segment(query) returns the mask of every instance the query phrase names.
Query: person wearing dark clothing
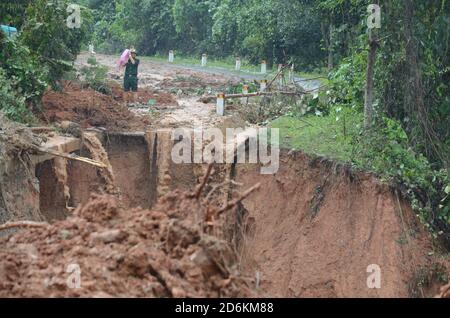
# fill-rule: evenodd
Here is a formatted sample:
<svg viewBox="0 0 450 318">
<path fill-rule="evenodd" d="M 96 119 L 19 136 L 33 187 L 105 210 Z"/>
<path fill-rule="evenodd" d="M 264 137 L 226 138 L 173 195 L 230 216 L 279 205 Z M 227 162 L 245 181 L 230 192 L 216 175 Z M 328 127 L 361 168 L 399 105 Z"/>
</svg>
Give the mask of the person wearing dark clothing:
<svg viewBox="0 0 450 318">
<path fill-rule="evenodd" d="M 138 88 L 138 73 L 139 59 L 136 58 L 136 52 L 133 48 L 131 51 L 131 55 L 129 60 L 125 66 L 124 85 L 124 91 L 127 92 L 131 91 L 136 92 L 137 92 Z"/>
</svg>

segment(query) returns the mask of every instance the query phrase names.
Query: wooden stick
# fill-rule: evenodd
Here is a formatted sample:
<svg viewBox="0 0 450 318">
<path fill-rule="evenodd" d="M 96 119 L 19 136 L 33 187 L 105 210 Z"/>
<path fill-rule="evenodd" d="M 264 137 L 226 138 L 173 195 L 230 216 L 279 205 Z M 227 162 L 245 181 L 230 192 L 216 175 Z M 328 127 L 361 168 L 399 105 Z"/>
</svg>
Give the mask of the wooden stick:
<svg viewBox="0 0 450 318">
<path fill-rule="evenodd" d="M 220 214 L 234 207 L 239 203 L 244 200 L 252 193 L 257 190 L 261 187 L 261 183 L 259 183 L 249 189 L 240 197 L 232 201 L 226 205 L 218 211 L 218 214 Z"/>
<path fill-rule="evenodd" d="M 67 154 L 63 153 L 53 150 L 47 149 L 40 147 L 32 146 L 32 148 L 39 152 L 46 153 L 55 156 L 64 158 L 69 160 L 73 160 L 82 162 L 104 169 L 108 168 L 107 167 L 104 163 L 87 158 L 78 156 L 74 154 Z"/>
<path fill-rule="evenodd" d="M 19 222 L 8 222 L 4 224 L 0 225 L 0 231 L 9 229 L 14 228 L 34 228 L 45 227 L 49 225 L 49 223 L 43 222 L 22 221 L 17 221 Z"/>
<path fill-rule="evenodd" d="M 195 194 L 195 198 L 198 199 L 200 198 L 201 192 L 202 192 L 204 188 L 207 183 L 211 173 L 212 172 L 213 164 L 211 164 L 213 163 L 209 164 L 205 175 L 202 182 L 198 188 L 197 189 Z"/>
<path fill-rule="evenodd" d="M 31 130 L 33 133 L 50 132 L 55 131 L 55 128 L 53 127 L 32 127 Z"/>
<path fill-rule="evenodd" d="M 320 79 L 327 79 L 327 77 L 321 76 L 317 76 L 319 77 L 308 78 L 296 80 L 294 81 L 298 83 L 299 82 L 303 82 L 315 80 Z"/>
</svg>

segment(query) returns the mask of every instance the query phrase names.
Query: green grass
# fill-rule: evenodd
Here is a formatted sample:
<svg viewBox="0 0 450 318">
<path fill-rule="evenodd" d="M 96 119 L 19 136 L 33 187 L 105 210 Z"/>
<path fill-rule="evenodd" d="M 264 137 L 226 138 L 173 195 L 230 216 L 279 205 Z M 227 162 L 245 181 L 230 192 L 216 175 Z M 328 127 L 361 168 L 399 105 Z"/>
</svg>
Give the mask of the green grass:
<svg viewBox="0 0 450 318">
<path fill-rule="evenodd" d="M 224 59 L 214 59 L 210 57 L 208 59 L 207 67 L 217 68 L 226 70 L 234 73 L 239 74 L 240 72 L 235 70 L 235 60 L 232 56 Z M 173 65 L 196 66 L 201 66 L 201 57 L 195 58 L 197 57 L 175 56 Z M 261 69 L 260 65 L 253 65 L 245 60 L 241 60 L 241 72 L 258 75 L 261 74 Z M 296 76 L 307 79 L 315 78 L 320 77 L 326 77 L 325 72 L 295 72 Z M 144 57 L 140 57 L 146 60 L 160 62 L 168 62 L 168 56 L 156 55 L 157 56 Z M 268 67 L 267 72 L 267 76 L 273 75 L 277 72 L 277 68 L 269 69 Z M 328 83 L 326 78 L 325 78 L 317 79 L 324 84 Z"/>
<path fill-rule="evenodd" d="M 345 117 L 341 116 L 337 122 L 335 115 L 331 115 L 322 117 L 312 115 L 301 118 L 282 117 L 272 122 L 271 127 L 280 129 L 280 143 L 282 148 L 301 150 L 309 154 L 325 156 L 342 161 L 352 161 L 352 135 L 356 133 L 359 129 L 358 125 L 362 125 L 362 118 L 354 115 Z"/>
<path fill-rule="evenodd" d="M 208 60 L 207 67 L 221 68 L 226 70 L 235 72 L 235 60 L 232 58 L 222 59 L 220 60 L 209 57 Z M 201 57 L 199 56 L 198 58 L 182 56 L 175 56 L 173 65 L 197 66 L 201 66 Z M 260 66 L 257 66 L 249 64 L 245 61 L 241 61 L 241 70 L 248 73 L 255 74 L 260 74 Z M 156 55 L 158 56 L 145 57 L 143 58 L 151 61 L 164 62 L 168 62 L 168 56 Z M 268 69 L 268 74 L 270 71 Z"/>
</svg>

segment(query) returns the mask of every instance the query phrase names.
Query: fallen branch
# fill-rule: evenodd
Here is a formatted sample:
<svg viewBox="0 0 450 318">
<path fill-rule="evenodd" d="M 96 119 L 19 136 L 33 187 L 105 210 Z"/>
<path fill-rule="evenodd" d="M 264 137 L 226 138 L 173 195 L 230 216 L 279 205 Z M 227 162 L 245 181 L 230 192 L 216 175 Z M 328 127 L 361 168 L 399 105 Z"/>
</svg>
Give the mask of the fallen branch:
<svg viewBox="0 0 450 318">
<path fill-rule="evenodd" d="M 275 91 L 271 92 L 258 92 L 243 94 L 233 94 L 225 95 L 225 99 L 241 98 L 246 97 L 264 96 L 277 95 L 284 95 L 299 96 L 303 95 L 308 92 L 298 92 L 280 91 Z"/>
<path fill-rule="evenodd" d="M 269 83 L 267 86 L 267 89 L 269 89 L 278 77 L 282 74 L 283 74 L 284 71 L 287 66 L 285 65 L 284 64 L 280 70 L 279 70 L 275 76 Z"/>
<path fill-rule="evenodd" d="M 78 161 L 98 167 L 104 169 L 108 168 L 107 167 L 104 163 L 87 158 L 78 156 L 74 154 L 67 154 L 63 153 L 53 150 L 42 148 L 43 147 L 32 146 L 33 149 L 37 151 L 42 153 L 46 153 L 55 156 L 65 158 L 65 159 Z"/>
<path fill-rule="evenodd" d="M 243 194 L 238 198 L 230 202 L 218 211 L 218 214 L 220 214 L 234 207 L 238 204 L 244 200 L 251 194 L 255 191 L 259 189 L 261 187 L 261 183 L 259 183 L 249 189 Z"/>
<path fill-rule="evenodd" d="M 49 225 L 48 223 L 44 222 L 21 221 L 20 221 L 16 222 L 8 222 L 4 224 L 0 225 L 0 231 L 1 231 L 13 228 L 36 228 L 45 227 Z"/>
<path fill-rule="evenodd" d="M 234 180 L 229 180 L 231 181 L 226 181 L 220 184 L 215 185 L 210 191 L 207 195 L 205 200 L 208 202 L 212 194 L 220 188 L 230 184 L 232 184 L 236 186 L 243 186 L 243 184 L 235 182 Z"/>
<path fill-rule="evenodd" d="M 31 130 L 32 132 L 37 134 L 40 133 L 47 132 L 51 132 L 55 130 L 55 128 L 53 127 L 32 127 Z"/>
<path fill-rule="evenodd" d="M 296 83 L 310 81 L 321 79 L 327 79 L 327 77 L 323 76 L 320 76 L 311 78 L 298 79 L 294 80 Z"/>
<path fill-rule="evenodd" d="M 194 197 L 198 200 L 200 197 L 201 193 L 206 185 L 212 172 L 213 164 L 211 164 L 213 163 L 209 164 L 205 175 L 202 182 L 198 187 L 194 195 Z"/>
<path fill-rule="evenodd" d="M 318 88 L 307 91 L 273 91 L 269 92 L 269 91 L 249 93 L 232 94 L 224 95 L 224 99 L 230 99 L 250 97 L 263 96 L 282 95 L 299 96 L 306 95 L 306 94 L 314 92 L 321 89 L 328 85 L 324 85 L 319 87 Z M 207 95 L 209 96 L 204 96 L 202 97 L 198 100 L 199 102 L 208 103 L 214 102 L 217 98 L 217 96 L 213 96 Z"/>
<path fill-rule="evenodd" d="M 311 93 L 316 91 L 320 91 L 323 87 L 324 88 L 329 86 L 326 84 L 324 85 L 322 85 L 314 89 L 308 90 L 309 91 L 304 91 L 305 95 L 307 93 Z"/>
</svg>

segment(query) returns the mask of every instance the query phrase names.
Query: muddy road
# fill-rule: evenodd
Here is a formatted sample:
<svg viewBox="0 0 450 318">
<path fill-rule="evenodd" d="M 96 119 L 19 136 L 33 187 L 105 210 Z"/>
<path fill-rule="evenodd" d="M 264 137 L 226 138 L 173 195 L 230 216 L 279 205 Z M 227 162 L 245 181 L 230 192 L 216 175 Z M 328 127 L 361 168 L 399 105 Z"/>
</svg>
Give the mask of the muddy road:
<svg viewBox="0 0 450 318">
<path fill-rule="evenodd" d="M 240 83 L 258 80 L 271 77 L 268 75 L 254 74 L 243 72 L 237 72 L 215 67 L 204 67 L 192 65 L 176 65 L 164 62 L 155 62 L 141 57 L 139 69 L 139 87 L 143 89 L 151 89 L 172 94 L 177 101 L 178 107 L 174 107 L 169 111 L 165 111 L 161 119 L 162 125 L 173 125 L 189 127 L 196 126 L 220 126 L 219 122 L 225 120 L 215 114 L 215 105 L 211 103 L 206 104 L 198 101 L 200 95 L 214 95 Z M 122 86 L 123 71 L 119 72 L 116 67 L 118 56 L 95 54 L 97 62 L 109 68 L 108 77 Z M 321 85 L 316 79 L 311 81 L 296 77 L 295 81 L 300 81 L 300 85 L 306 90 L 318 89 Z M 77 69 L 86 66 L 90 54 L 81 54 L 76 62 Z M 137 112 L 147 112 L 145 108 L 131 109 Z"/>
</svg>

